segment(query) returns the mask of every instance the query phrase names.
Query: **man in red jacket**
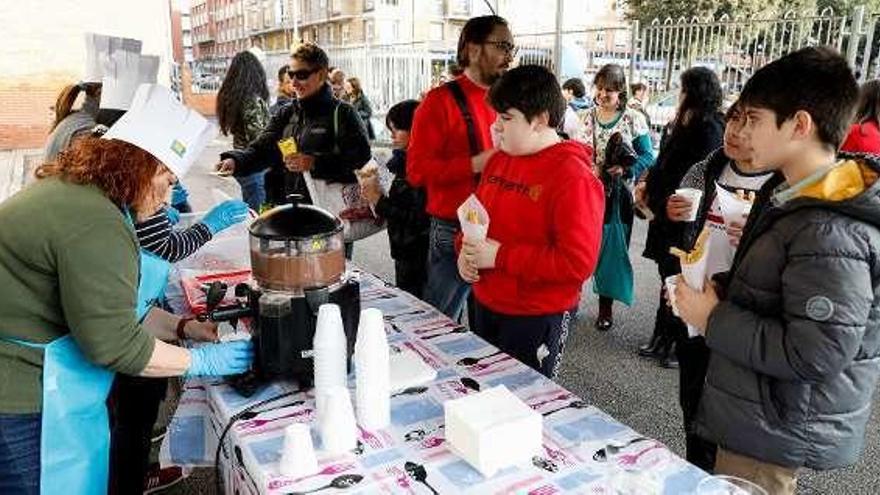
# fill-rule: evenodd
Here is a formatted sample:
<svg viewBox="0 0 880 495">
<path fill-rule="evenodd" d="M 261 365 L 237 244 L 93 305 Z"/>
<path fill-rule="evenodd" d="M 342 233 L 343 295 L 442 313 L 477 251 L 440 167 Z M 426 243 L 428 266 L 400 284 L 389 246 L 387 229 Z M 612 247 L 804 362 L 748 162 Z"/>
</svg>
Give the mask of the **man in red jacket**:
<svg viewBox="0 0 880 495">
<path fill-rule="evenodd" d="M 483 16 L 470 19 L 462 30 L 458 45 L 457 62 L 465 71 L 452 81 L 430 91 L 419 106 L 414 117 L 407 166 L 407 179 L 415 187 L 425 187 L 427 194 L 426 210 L 431 217 L 431 224 L 427 283 L 425 299 L 453 319 L 459 320 L 471 287 L 458 276 L 453 239 L 460 230 L 456 210 L 472 192 L 489 156 L 494 153 L 490 129 L 496 114 L 485 101 L 488 89 L 508 68 L 516 51 L 511 33 L 504 18 L 496 16 Z"/>
<path fill-rule="evenodd" d="M 464 239 L 457 266 L 463 279 L 472 283 L 476 301 L 474 331 L 495 346 L 552 379 L 557 373 L 570 322 L 578 303 L 582 284 L 593 274 L 598 258 L 604 215 L 604 193 L 602 185 L 592 172 L 591 152 L 583 143 L 559 139 L 556 129 L 564 114 L 566 104 L 554 75 L 542 66 L 527 65 L 510 70 L 489 91 L 489 102 L 499 114 L 493 128 L 499 136 L 500 151 L 489 159 L 476 192 L 489 217 L 488 238 L 482 241 Z"/>
</svg>

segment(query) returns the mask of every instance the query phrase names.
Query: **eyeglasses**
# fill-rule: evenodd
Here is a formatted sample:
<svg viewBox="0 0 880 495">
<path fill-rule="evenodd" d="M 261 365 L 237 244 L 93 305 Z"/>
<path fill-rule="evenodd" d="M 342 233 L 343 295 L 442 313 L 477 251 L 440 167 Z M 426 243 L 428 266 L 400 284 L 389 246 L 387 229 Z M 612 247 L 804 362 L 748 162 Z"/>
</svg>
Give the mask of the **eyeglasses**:
<svg viewBox="0 0 880 495">
<path fill-rule="evenodd" d="M 315 69 L 300 69 L 295 71 L 289 70 L 287 73 L 290 78 L 295 79 L 299 81 L 304 81 L 310 78 L 312 74 L 316 72 L 321 69 L 313 68 Z"/>
<path fill-rule="evenodd" d="M 515 56 L 520 48 L 512 43 L 507 41 L 488 40 L 483 43 L 485 44 L 492 45 L 498 49 L 511 56 Z"/>
</svg>

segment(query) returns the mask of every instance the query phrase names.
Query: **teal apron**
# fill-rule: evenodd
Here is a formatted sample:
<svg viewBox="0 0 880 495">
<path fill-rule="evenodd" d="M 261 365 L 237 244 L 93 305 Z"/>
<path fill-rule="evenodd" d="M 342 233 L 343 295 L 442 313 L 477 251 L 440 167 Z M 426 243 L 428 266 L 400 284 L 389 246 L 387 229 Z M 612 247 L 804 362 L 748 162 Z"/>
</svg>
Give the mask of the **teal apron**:
<svg viewBox="0 0 880 495">
<path fill-rule="evenodd" d="M 69 333 L 47 344 L 36 344 L 15 340 L 19 344 L 44 350 L 42 407 L 41 422 L 41 465 L 40 494 L 90 495 L 105 494 L 108 488 L 110 432 L 106 402 L 114 377 L 114 373 L 87 360 Z M 143 318 L 153 302 L 161 298 L 171 264 L 151 254 L 141 250 L 140 263 L 140 278 L 137 301 L 137 314 L 139 321 Z"/>
<path fill-rule="evenodd" d="M 169 262 L 147 251 L 140 249 L 140 278 L 138 290 L 137 305 L 137 316 L 139 321 L 142 321 L 149 309 L 163 298 L 171 265 Z"/>
</svg>

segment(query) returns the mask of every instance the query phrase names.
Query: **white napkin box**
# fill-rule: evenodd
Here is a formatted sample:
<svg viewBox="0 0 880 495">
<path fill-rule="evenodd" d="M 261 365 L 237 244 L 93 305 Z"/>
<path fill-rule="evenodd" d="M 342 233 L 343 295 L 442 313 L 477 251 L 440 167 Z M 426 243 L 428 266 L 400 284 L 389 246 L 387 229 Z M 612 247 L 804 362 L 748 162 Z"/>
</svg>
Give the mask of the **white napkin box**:
<svg viewBox="0 0 880 495">
<path fill-rule="evenodd" d="M 542 442 L 542 417 L 510 392 L 504 385 L 493 388 L 444 403 L 445 421 L 445 437 L 450 449 L 469 463 L 485 477 L 491 477 L 500 470 L 510 466 L 530 462 L 533 456 L 540 454 Z"/>
</svg>

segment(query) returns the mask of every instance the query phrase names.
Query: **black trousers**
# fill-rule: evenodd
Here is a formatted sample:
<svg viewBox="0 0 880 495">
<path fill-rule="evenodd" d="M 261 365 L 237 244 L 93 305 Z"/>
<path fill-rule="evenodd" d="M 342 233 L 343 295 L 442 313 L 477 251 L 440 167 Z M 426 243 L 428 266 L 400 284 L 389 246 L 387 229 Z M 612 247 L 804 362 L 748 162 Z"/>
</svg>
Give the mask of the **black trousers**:
<svg viewBox="0 0 880 495">
<path fill-rule="evenodd" d="M 427 250 L 423 256 L 418 256 L 410 258 L 395 259 L 395 276 L 396 286 L 420 299 L 423 298 L 425 286 L 427 282 Z"/>
<path fill-rule="evenodd" d="M 546 315 L 532 316 L 507 315 L 495 312 L 475 300 L 474 320 L 471 328 L 476 334 L 504 352 L 552 379 L 557 375 L 572 319 L 576 308 L 565 312 Z"/>
<path fill-rule="evenodd" d="M 157 419 L 159 408 L 166 395 L 168 380 L 164 378 L 144 378 L 117 374 L 111 392 L 109 402 L 111 423 L 110 474 L 110 485 L 109 494 L 115 495 L 143 494 L 144 480 L 148 467 L 153 427 Z"/>
<path fill-rule="evenodd" d="M 661 281 L 660 299 L 656 315 L 654 335 L 666 342 L 674 341 L 676 345 L 676 356 L 679 362 L 679 401 L 683 414 L 686 443 L 686 459 L 706 471 L 712 472 L 715 460 L 716 445 L 696 435 L 694 426 L 708 366 L 710 352 L 702 337 L 692 339 L 688 337 L 686 324 L 674 314 L 665 299 L 665 277 L 680 274 L 680 266 L 677 258 L 667 254 L 657 261 L 659 274 Z"/>
<path fill-rule="evenodd" d="M 708 472 L 713 472 L 717 449 L 717 445 L 697 435 L 695 431 L 695 422 L 709 364 L 710 352 L 703 337 L 698 337 L 691 339 L 682 339 L 677 342 L 676 351 L 679 362 L 679 383 L 680 389 L 679 400 L 683 413 L 686 442 L 686 460 Z"/>
<path fill-rule="evenodd" d="M 655 320 L 654 335 L 659 338 L 670 340 L 679 341 L 687 338 L 687 331 L 686 324 L 679 318 L 675 316 L 671 308 L 667 303 L 665 297 L 665 279 L 670 276 L 680 274 L 680 269 L 678 259 L 671 255 L 666 254 L 657 263 L 661 286 L 659 293 L 659 302 Z"/>
</svg>

